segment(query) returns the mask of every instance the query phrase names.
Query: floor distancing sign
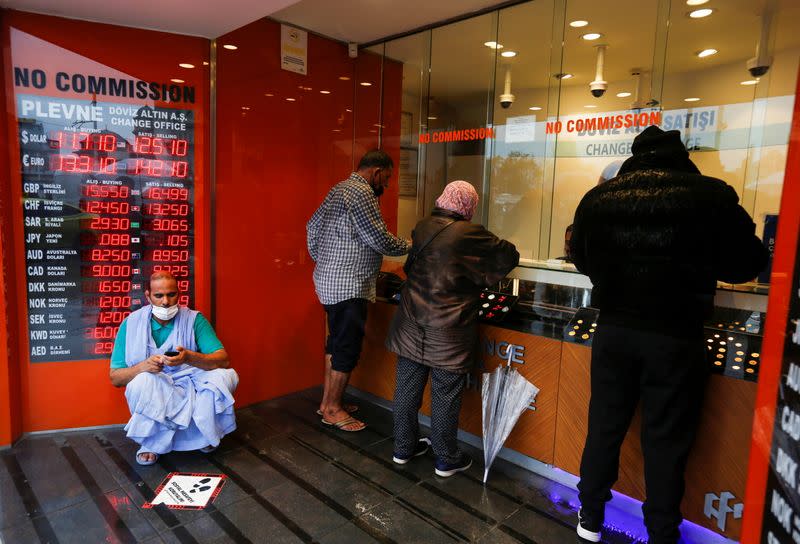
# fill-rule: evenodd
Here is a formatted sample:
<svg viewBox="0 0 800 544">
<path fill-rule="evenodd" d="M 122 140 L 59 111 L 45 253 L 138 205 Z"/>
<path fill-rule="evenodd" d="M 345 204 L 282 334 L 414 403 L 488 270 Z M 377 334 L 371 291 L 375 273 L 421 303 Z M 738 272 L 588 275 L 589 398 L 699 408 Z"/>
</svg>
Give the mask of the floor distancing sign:
<svg viewBox="0 0 800 544">
<path fill-rule="evenodd" d="M 226 476 L 221 474 L 193 473 L 184 473 L 174 472 L 168 474 L 156 490 L 156 496 L 152 501 L 144 504 L 142 508 L 152 508 L 157 505 L 162 504 L 173 509 L 203 509 L 218 496 L 226 480 Z"/>
</svg>

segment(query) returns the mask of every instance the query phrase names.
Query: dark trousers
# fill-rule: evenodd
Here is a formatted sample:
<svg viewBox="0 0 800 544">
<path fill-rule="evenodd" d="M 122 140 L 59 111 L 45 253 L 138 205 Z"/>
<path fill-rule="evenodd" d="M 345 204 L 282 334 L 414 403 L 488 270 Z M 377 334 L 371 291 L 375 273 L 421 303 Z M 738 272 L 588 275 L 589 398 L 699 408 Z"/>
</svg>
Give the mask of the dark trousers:
<svg viewBox="0 0 800 544">
<path fill-rule="evenodd" d="M 682 520 L 680 505 L 684 490 L 684 473 L 688 455 L 694 441 L 708 375 L 704 354 L 705 348 L 701 329 L 683 336 L 672 336 L 601 323 L 593 340 L 591 370 L 591 395 L 587 436 L 580 469 L 579 496 L 583 510 L 602 520 L 606 501 L 611 498 L 610 489 L 618 478 L 620 449 L 638 402 L 641 401 L 642 428 L 641 439 L 645 468 L 646 498 L 642 508 L 651 544 L 675 544 L 679 537 L 678 527 Z"/>
<path fill-rule="evenodd" d="M 424 365 L 403 357 L 398 357 L 394 401 L 394 427 L 395 453 L 404 457 L 412 456 L 420 435 L 418 421 L 418 414 L 429 373 L 431 377 L 431 437 L 432 449 L 439 460 L 449 464 L 458 462 L 462 457 L 457 442 L 458 422 L 463 392 L 466 381 L 466 374 L 458 374 Z"/>
</svg>

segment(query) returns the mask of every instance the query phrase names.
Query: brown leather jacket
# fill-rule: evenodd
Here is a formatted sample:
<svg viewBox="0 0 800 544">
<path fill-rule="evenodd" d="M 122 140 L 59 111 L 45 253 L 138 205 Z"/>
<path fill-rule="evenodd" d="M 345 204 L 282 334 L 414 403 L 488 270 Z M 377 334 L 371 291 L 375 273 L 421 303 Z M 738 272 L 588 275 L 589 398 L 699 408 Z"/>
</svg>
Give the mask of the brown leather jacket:
<svg viewBox="0 0 800 544">
<path fill-rule="evenodd" d="M 430 239 L 432 235 L 451 221 L 456 221 L 444 230 L 425 247 L 410 266 L 408 260 L 405 269 L 408 278 L 401 293 L 400 304 L 387 337 L 386 346 L 388 350 L 419 363 L 457 373 L 467 373 L 473 363 L 477 344 L 477 323 L 480 291 L 504 278 L 519 262 L 519 254 L 512 243 L 500 239 L 480 225 L 468 222 L 458 214 L 435 207 L 431 216 L 419 222 L 412 233 L 413 251 Z"/>
</svg>

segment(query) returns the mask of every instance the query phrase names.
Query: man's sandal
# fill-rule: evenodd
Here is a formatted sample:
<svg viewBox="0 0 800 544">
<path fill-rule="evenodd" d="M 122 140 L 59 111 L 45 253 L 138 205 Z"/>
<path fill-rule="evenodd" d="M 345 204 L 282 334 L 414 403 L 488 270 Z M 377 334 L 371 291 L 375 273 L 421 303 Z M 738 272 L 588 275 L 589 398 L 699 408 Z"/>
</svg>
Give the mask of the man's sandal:
<svg viewBox="0 0 800 544">
<path fill-rule="evenodd" d="M 336 422 L 327 421 L 324 417 L 320 420 L 323 424 L 334 427 L 342 431 L 347 432 L 358 432 L 363 430 L 367 427 L 365 423 L 352 417 L 348 417 Z M 350 425 L 354 424 L 359 424 L 363 425 L 359 428 L 351 429 L 344 428 Z"/>
<path fill-rule="evenodd" d="M 346 412 L 350 414 L 357 412 L 359 408 L 357 405 L 349 404 L 348 405 L 344 405 L 343 407 Z M 316 413 L 321 416 L 323 415 L 322 411 L 318 409 Z"/>
<path fill-rule="evenodd" d="M 160 455 L 152 452 L 141 451 L 137 452 L 135 457 L 138 464 L 142 466 L 147 466 L 154 465 L 158 460 L 159 456 Z M 141 456 L 146 454 L 149 454 L 154 456 L 152 460 L 144 460 Z"/>
</svg>

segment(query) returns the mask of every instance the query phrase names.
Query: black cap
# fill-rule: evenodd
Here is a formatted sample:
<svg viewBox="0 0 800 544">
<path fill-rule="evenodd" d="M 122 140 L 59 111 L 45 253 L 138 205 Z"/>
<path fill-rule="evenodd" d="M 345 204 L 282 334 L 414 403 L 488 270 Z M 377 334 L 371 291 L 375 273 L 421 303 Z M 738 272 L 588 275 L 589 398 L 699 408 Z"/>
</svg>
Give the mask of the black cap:
<svg viewBox="0 0 800 544">
<path fill-rule="evenodd" d="M 653 125 L 644 129 L 634 140 L 631 148 L 633 156 L 624 162 L 619 171 L 618 175 L 636 170 L 657 169 L 667 169 L 678 170 L 700 174 L 699 170 L 689 158 L 689 154 L 682 141 L 680 131 L 676 130 L 664 131 L 657 126 Z"/>
</svg>

